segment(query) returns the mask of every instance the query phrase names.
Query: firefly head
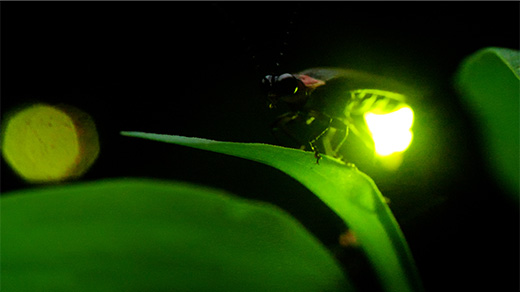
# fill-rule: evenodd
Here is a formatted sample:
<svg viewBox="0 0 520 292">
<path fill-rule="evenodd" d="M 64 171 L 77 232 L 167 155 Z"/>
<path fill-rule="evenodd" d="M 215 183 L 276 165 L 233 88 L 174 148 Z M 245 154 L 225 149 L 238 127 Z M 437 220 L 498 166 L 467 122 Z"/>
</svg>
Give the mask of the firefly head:
<svg viewBox="0 0 520 292">
<path fill-rule="evenodd" d="M 294 96 L 298 95 L 305 87 L 301 80 L 300 80 L 294 75 L 287 73 L 279 75 L 267 75 L 262 78 L 262 86 L 267 93 L 270 104 L 269 107 L 273 108 L 280 99 L 290 103 L 294 98 Z"/>
</svg>

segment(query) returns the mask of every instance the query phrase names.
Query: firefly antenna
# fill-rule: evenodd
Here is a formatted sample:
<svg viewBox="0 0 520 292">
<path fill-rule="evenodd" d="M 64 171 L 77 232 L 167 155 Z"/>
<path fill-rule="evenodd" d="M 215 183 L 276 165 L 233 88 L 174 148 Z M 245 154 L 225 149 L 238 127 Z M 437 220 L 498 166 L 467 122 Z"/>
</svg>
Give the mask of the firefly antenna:
<svg viewBox="0 0 520 292">
<path fill-rule="evenodd" d="M 273 18 L 285 16 L 279 12 L 254 13 L 257 15 L 261 15 L 264 23 L 260 23 L 255 19 L 251 19 L 251 15 L 243 15 L 243 9 L 232 10 L 237 6 L 231 6 L 227 7 L 215 2 L 214 7 L 226 16 L 239 38 L 245 48 L 245 53 L 248 57 L 249 61 L 257 74 L 263 76 L 268 73 L 271 74 L 279 74 L 280 68 L 288 54 L 289 44 L 289 40 L 294 34 L 297 21 L 300 15 L 301 3 L 292 3 L 289 14 L 286 13 L 287 21 L 279 22 L 279 26 L 274 22 L 268 19 L 272 16 Z"/>
</svg>

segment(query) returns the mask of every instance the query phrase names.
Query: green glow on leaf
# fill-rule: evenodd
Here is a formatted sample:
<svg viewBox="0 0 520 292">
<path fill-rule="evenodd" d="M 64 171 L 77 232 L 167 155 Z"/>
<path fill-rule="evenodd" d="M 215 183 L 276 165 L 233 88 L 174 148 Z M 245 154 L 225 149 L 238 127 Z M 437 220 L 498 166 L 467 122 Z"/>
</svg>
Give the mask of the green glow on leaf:
<svg viewBox="0 0 520 292">
<path fill-rule="evenodd" d="M 378 155 L 383 156 L 387 156 L 397 152 L 402 152 L 406 150 L 411 143 L 413 135 L 411 129 L 413 122 L 413 111 L 410 107 L 405 106 L 393 112 L 384 114 L 380 114 L 369 112 L 364 115 L 365 120 L 370 131 L 375 144 L 375 150 Z"/>
</svg>

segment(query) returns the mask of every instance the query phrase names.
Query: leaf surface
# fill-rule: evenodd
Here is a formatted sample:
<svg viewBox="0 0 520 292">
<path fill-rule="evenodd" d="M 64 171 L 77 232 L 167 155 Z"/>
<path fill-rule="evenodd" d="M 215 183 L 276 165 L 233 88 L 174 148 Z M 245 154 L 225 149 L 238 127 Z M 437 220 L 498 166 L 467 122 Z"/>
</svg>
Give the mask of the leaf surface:
<svg viewBox="0 0 520 292">
<path fill-rule="evenodd" d="M 269 204 L 249 201 L 212 189 L 180 183 L 139 179 L 113 179 L 103 181 L 6 193 L 1 198 L 2 240 L 1 253 L 2 275 L 2 291 L 259 291 L 353 291 L 341 268 L 325 248 L 294 219 L 283 211 Z"/>
<path fill-rule="evenodd" d="M 476 117 L 483 135 L 485 156 L 496 177 L 510 192 L 518 201 L 520 193 L 520 121 L 520 51 L 494 47 L 483 49 L 468 57 L 462 64 L 456 77 L 457 85 L 462 94 L 463 101 Z"/>
<path fill-rule="evenodd" d="M 346 165 L 340 161 L 324 155 L 318 165 L 313 153 L 299 150 L 258 143 L 245 143 L 223 142 L 197 138 L 136 132 L 122 132 L 122 135 L 181 145 L 230 155 L 264 163 L 280 170 L 297 180 L 309 189 L 342 218 L 350 229 L 354 232 L 386 291 L 421 291 L 422 287 L 410 252 L 401 230 L 378 189 L 370 178 L 355 168 Z"/>
</svg>

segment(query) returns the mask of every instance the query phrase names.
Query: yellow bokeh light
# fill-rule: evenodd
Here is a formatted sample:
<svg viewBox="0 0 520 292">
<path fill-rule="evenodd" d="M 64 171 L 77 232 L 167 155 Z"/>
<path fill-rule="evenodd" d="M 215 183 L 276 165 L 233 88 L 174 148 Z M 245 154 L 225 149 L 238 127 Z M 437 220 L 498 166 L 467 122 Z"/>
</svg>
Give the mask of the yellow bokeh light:
<svg viewBox="0 0 520 292">
<path fill-rule="evenodd" d="M 387 156 L 397 152 L 402 152 L 406 150 L 411 143 L 413 135 L 412 134 L 411 128 L 413 124 L 413 112 L 410 107 L 404 106 L 393 112 L 382 114 L 370 112 L 365 113 L 364 118 L 374 141 L 376 154 L 380 156 Z"/>
<path fill-rule="evenodd" d="M 35 104 L 17 111 L 4 120 L 1 135 L 1 151 L 4 158 L 17 174 L 27 181 L 33 183 L 40 183 L 57 182 L 78 177 L 85 173 L 97 158 L 99 151 L 98 135 L 93 121 L 88 114 L 69 106 L 53 106 L 45 104 Z"/>
</svg>

